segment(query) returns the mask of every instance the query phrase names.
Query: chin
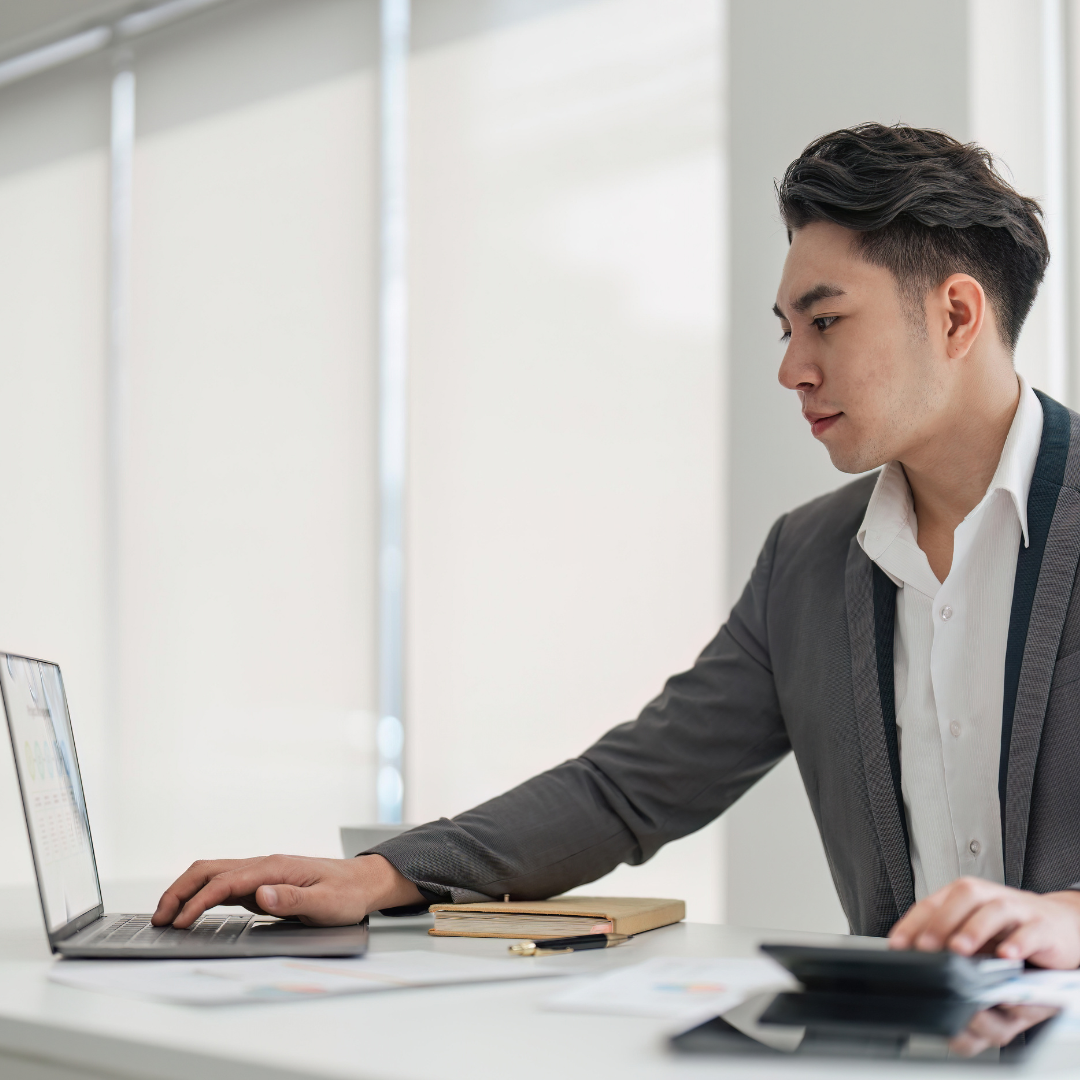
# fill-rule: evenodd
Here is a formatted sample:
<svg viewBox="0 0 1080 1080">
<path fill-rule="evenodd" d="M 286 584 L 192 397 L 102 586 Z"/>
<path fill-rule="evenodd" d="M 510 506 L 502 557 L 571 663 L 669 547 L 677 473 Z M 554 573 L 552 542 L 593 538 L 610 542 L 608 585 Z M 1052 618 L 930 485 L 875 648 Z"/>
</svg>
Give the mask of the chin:
<svg viewBox="0 0 1080 1080">
<path fill-rule="evenodd" d="M 833 466 L 839 471 L 851 475 L 862 474 L 881 466 L 891 459 L 882 455 L 880 447 L 825 444 Z"/>
</svg>

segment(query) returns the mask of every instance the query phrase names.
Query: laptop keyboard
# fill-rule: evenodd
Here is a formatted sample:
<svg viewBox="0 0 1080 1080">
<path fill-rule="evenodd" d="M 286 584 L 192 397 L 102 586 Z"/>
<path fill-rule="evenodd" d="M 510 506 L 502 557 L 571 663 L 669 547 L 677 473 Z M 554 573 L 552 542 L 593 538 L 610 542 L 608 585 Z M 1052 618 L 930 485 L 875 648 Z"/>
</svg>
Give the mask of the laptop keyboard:
<svg viewBox="0 0 1080 1080">
<path fill-rule="evenodd" d="M 139 916 L 124 917 L 99 936 L 95 936 L 92 942 L 94 946 L 106 945 L 119 948 L 173 947 L 195 943 L 203 944 L 232 942 L 238 938 L 249 920 L 249 916 L 221 915 L 204 915 L 189 929 L 177 929 L 170 926 L 158 927 L 151 925 L 150 916 Z"/>
</svg>

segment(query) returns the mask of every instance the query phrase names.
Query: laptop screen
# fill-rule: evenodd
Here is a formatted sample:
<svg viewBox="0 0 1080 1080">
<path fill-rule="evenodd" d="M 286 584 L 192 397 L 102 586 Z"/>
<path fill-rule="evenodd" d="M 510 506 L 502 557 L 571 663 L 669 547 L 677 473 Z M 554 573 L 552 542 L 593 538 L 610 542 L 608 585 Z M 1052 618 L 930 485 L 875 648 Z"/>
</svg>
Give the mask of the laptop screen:
<svg viewBox="0 0 1080 1080">
<path fill-rule="evenodd" d="M 56 665 L 0 653 L 0 679 L 47 926 L 51 933 L 102 902 L 81 782 L 60 671 Z"/>
</svg>

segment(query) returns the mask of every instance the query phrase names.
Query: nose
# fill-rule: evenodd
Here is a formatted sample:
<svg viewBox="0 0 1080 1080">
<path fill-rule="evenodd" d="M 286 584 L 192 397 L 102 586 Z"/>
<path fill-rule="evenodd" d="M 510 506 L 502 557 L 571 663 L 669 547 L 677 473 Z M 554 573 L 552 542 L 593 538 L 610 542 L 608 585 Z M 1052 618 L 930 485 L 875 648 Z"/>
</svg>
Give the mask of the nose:
<svg viewBox="0 0 1080 1080">
<path fill-rule="evenodd" d="M 822 373 L 815 363 L 806 355 L 793 338 L 789 343 L 778 371 L 778 380 L 785 388 L 802 392 L 810 392 L 817 388 L 823 381 Z"/>
</svg>

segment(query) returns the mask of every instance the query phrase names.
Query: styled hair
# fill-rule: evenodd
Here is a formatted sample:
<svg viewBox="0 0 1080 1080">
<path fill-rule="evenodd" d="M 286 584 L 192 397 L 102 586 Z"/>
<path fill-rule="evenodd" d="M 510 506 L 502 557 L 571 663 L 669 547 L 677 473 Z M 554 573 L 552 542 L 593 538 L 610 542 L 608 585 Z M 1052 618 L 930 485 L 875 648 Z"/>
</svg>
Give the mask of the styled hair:
<svg viewBox="0 0 1080 1080">
<path fill-rule="evenodd" d="M 937 130 L 867 123 L 825 135 L 812 142 L 786 171 L 775 190 L 790 242 L 793 231 L 815 221 L 829 221 L 856 232 L 855 250 L 868 262 L 888 269 L 896 277 L 900 292 L 922 312 L 925 295 L 953 273 L 967 273 L 980 282 L 995 312 L 1001 339 L 1013 351 L 1050 259 L 1038 202 L 1020 194 L 997 173 L 991 154 L 975 144 L 964 144 Z"/>
</svg>

